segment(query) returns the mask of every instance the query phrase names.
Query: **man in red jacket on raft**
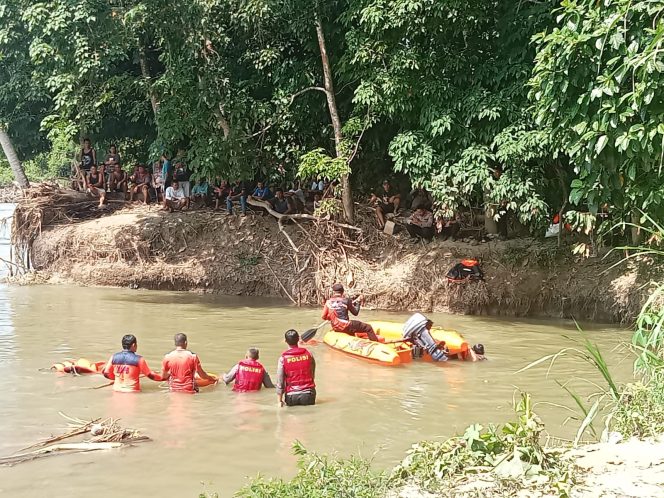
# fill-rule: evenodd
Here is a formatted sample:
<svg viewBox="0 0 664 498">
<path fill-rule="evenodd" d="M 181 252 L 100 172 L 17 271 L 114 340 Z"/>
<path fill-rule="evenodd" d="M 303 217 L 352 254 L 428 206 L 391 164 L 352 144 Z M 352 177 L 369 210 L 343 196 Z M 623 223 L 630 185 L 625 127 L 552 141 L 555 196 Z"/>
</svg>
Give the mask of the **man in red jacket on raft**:
<svg viewBox="0 0 664 498">
<path fill-rule="evenodd" d="M 358 320 L 351 320 L 349 316 L 349 312 L 356 316 L 359 314 L 361 306 L 360 302 L 361 298 L 354 301 L 349 298 L 344 296 L 344 288 L 342 284 L 338 283 L 332 286 L 333 296 L 327 300 L 323 308 L 322 319 L 330 321 L 332 328 L 335 332 L 342 332 L 351 335 L 355 335 L 358 333 L 364 333 L 370 341 L 379 341 L 371 325 Z"/>
</svg>

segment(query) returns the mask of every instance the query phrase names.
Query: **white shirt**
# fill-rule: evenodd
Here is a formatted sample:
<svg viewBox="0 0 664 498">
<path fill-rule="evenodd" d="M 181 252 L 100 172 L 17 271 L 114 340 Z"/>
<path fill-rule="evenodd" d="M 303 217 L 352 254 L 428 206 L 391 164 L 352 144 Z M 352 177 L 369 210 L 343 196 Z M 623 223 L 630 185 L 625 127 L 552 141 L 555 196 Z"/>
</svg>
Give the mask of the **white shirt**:
<svg viewBox="0 0 664 498">
<path fill-rule="evenodd" d="M 183 199 L 185 198 L 185 194 L 183 188 L 181 187 L 176 190 L 171 186 L 170 186 L 165 190 L 165 195 L 167 200 L 176 200 Z"/>
</svg>

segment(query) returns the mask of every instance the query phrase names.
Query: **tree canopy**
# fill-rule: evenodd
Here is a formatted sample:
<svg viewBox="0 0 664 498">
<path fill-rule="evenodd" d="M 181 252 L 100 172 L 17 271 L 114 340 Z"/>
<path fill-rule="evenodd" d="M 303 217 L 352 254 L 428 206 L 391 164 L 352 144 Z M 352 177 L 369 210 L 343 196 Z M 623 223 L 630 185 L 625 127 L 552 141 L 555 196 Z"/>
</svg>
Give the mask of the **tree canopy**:
<svg viewBox="0 0 664 498">
<path fill-rule="evenodd" d="M 640 210 L 664 216 L 662 169 L 664 162 L 664 58 L 662 50 L 664 0 L 607 0 L 521 1 L 487 0 L 65 0 L 0 0 L 0 122 L 8 131 L 20 156 L 26 158 L 62 141 L 78 142 L 88 135 L 99 148 L 117 142 L 132 159 L 145 162 L 182 151 L 196 176 L 260 177 L 276 183 L 292 180 L 300 174 L 338 177 L 348 198 L 378 184 L 383 177 L 395 175 L 432 191 L 439 212 L 448 214 L 461 207 L 504 206 L 534 231 L 566 204 L 588 211 L 609 210 L 619 219 L 629 220 Z"/>
</svg>

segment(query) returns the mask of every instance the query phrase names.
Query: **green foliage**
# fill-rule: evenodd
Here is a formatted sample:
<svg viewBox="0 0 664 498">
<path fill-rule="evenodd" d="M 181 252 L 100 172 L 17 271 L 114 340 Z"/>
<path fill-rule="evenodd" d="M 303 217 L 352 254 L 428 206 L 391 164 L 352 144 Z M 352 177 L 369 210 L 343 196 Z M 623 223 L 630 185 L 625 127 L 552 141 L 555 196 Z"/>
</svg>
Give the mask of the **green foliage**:
<svg viewBox="0 0 664 498">
<path fill-rule="evenodd" d="M 640 209 L 661 216 L 664 212 L 662 170 L 664 155 L 664 55 L 662 49 L 664 22 L 661 15 L 664 4 L 662 0 L 619 0 L 607 2 L 595 2 L 564 0 L 557 17 L 557 26 L 534 37 L 538 52 L 531 83 L 537 123 L 551 128 L 555 145 L 568 154 L 574 162 L 578 177 L 572 183 L 570 201 L 574 204 L 586 203 L 591 212 L 596 213 L 602 204 L 609 203 L 617 216 L 629 216 L 633 210 Z"/>
<path fill-rule="evenodd" d="M 383 496 L 386 490 L 386 477 L 384 473 L 378 473 L 371 469 L 369 461 L 356 457 L 341 459 L 317 455 L 306 451 L 299 442 L 295 442 L 293 446 L 295 454 L 299 457 L 297 475 L 289 482 L 279 479 L 266 480 L 260 477 L 237 493 L 237 497 L 248 498 L 336 498 L 340 497 L 353 498 L 378 498 Z"/>
<path fill-rule="evenodd" d="M 535 229 L 543 224 L 549 210 L 544 194 L 550 187 L 547 175 L 556 155 L 550 143 L 548 132 L 535 126 L 530 116 L 526 87 L 534 54 L 528 43 L 530 37 L 549 22 L 549 12 L 554 3 L 492 2 L 422 2 L 414 0 L 364 0 L 354 2 L 344 18 L 350 49 L 343 65 L 353 76 L 362 78 L 355 92 L 355 101 L 385 119 L 400 123 L 388 149 L 395 171 L 407 174 L 413 183 L 431 191 L 442 212 L 452 211 L 462 206 L 500 204 L 515 212 L 521 221 Z"/>
<path fill-rule="evenodd" d="M 518 419 L 498 427 L 492 426 L 485 428 L 480 425 L 473 425 L 467 428 L 463 435 L 440 442 L 424 442 L 414 445 L 400 465 L 393 470 L 390 481 L 393 486 L 414 483 L 431 492 L 446 491 L 452 489 L 462 479 L 469 479 L 478 474 L 492 474 L 501 480 L 503 486 L 516 485 L 522 487 L 534 483 L 546 482 L 562 490 L 569 486 L 569 474 L 565 464 L 561 461 L 557 452 L 547 449 L 541 445 L 543 430 L 543 424 L 533 410 L 531 398 L 528 394 L 523 394 L 515 407 Z"/>
<path fill-rule="evenodd" d="M 664 372 L 658 370 L 653 372 L 649 379 L 628 384 L 622 389 L 621 397 L 611 414 L 610 422 L 612 429 L 627 438 L 634 437 L 642 438 L 653 437 L 659 437 L 664 431 Z"/>
<path fill-rule="evenodd" d="M 331 158 L 323 149 L 319 148 L 308 152 L 302 155 L 298 172 L 298 176 L 303 179 L 316 178 L 324 178 L 332 181 L 339 180 L 345 175 L 350 174 L 350 168 L 347 162 L 344 158 Z"/>
</svg>

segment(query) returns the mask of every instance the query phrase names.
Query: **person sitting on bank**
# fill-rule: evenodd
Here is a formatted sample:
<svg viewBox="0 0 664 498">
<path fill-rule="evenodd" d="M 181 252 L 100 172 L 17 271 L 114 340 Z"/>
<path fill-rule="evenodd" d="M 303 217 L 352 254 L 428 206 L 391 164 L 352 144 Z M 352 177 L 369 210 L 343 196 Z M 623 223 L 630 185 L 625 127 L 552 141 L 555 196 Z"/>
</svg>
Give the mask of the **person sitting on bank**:
<svg viewBox="0 0 664 498">
<path fill-rule="evenodd" d="M 416 240 L 419 238 L 427 240 L 432 240 L 435 234 L 435 230 L 433 224 L 433 216 L 432 212 L 427 210 L 423 207 L 418 207 L 412 214 L 407 223 L 406 228 L 412 239 Z"/>
<path fill-rule="evenodd" d="M 290 329 L 285 334 L 285 341 L 288 346 L 287 350 L 283 352 L 278 361 L 276 390 L 280 407 L 285 404 L 289 406 L 304 405 L 314 405 L 316 400 L 315 369 L 315 361 L 313 355 L 305 348 L 299 346 L 300 337 L 297 331 Z"/>
<path fill-rule="evenodd" d="M 213 188 L 213 193 L 215 201 L 215 210 L 218 210 L 220 205 L 225 202 L 228 197 L 231 193 L 231 189 L 228 181 L 217 177 L 215 180 Z"/>
<path fill-rule="evenodd" d="M 122 351 L 115 354 L 109 359 L 102 372 L 107 379 L 114 381 L 113 387 L 114 391 L 123 392 L 137 392 L 141 390 L 140 385 L 140 375 L 143 375 L 154 381 L 159 382 L 163 380 L 159 374 L 151 370 L 142 356 L 136 354 L 137 348 L 137 340 L 135 336 L 130 333 L 122 337 Z"/>
<path fill-rule="evenodd" d="M 249 348 L 244 359 L 237 364 L 227 373 L 223 375 L 223 380 L 226 385 L 235 380 L 233 391 L 238 392 L 250 392 L 260 390 L 262 386 L 269 388 L 275 387 L 268 373 L 259 361 L 259 350 L 256 348 Z"/>
<path fill-rule="evenodd" d="M 186 334 L 182 333 L 177 333 L 174 337 L 174 341 L 175 349 L 165 355 L 162 364 L 162 371 L 161 376 L 164 381 L 168 381 L 170 391 L 175 392 L 194 393 L 199 391 L 195 377 L 196 373 L 202 379 L 207 380 L 214 383 L 219 382 L 217 378 L 210 375 L 202 368 L 200 360 L 197 355 L 187 349 L 188 343 Z"/>
<path fill-rule="evenodd" d="M 385 180 L 382 185 L 382 188 L 371 196 L 370 200 L 370 204 L 375 205 L 375 209 L 378 225 L 381 230 L 385 227 L 385 215 L 391 213 L 397 214 L 400 206 L 401 198 L 400 194 L 393 188 L 388 180 Z"/>
<path fill-rule="evenodd" d="M 109 176 L 109 192 L 121 192 L 126 194 L 128 190 L 128 176 L 126 172 L 122 170 L 120 165 L 118 163 L 114 163 L 113 168 Z"/>
<path fill-rule="evenodd" d="M 230 193 L 227 197 L 226 201 L 227 211 L 230 216 L 234 214 L 233 210 L 234 202 L 239 201 L 242 215 L 245 216 L 247 208 L 247 192 L 246 188 L 244 184 L 241 180 L 236 180 L 232 188 Z"/>
<path fill-rule="evenodd" d="M 130 177 L 130 180 L 133 185 L 130 190 L 130 202 L 134 202 L 134 195 L 143 195 L 143 202 L 145 205 L 149 204 L 150 200 L 149 190 L 151 185 L 151 176 L 147 171 L 145 165 L 139 165 L 135 174 Z"/>
<path fill-rule="evenodd" d="M 358 333 L 366 334 L 367 338 L 372 341 L 379 341 L 371 325 L 358 320 L 350 320 L 349 316 L 349 312 L 356 316 L 358 315 L 360 311 L 362 298 L 354 301 L 349 298 L 344 296 L 344 288 L 342 284 L 337 283 L 332 286 L 333 296 L 327 300 L 324 306 L 322 314 L 322 319 L 330 322 L 333 330 L 336 332 L 342 332 L 351 335 L 355 335 Z"/>
<path fill-rule="evenodd" d="M 250 198 L 255 200 L 262 201 L 269 201 L 273 196 L 271 191 L 263 182 L 259 181 L 256 187 L 250 196 Z"/>
<path fill-rule="evenodd" d="M 99 207 L 102 208 L 105 201 L 106 190 L 104 184 L 104 178 L 103 174 L 99 173 L 96 166 L 92 165 L 90 169 L 86 176 L 87 191 L 94 196 L 100 199 L 99 203 Z"/>
<path fill-rule="evenodd" d="M 288 200 L 285 198 L 283 190 L 279 187 L 275 192 L 275 197 L 269 201 L 275 211 L 281 214 L 292 214 Z"/>
<path fill-rule="evenodd" d="M 447 217 L 442 217 L 437 220 L 436 225 L 436 231 L 443 241 L 447 240 L 449 237 L 453 241 L 455 241 L 460 230 L 461 230 L 460 221 L 461 219 L 457 212 L 453 216 Z"/>
<path fill-rule="evenodd" d="M 191 204 L 194 206 L 200 205 L 202 207 L 207 205 L 208 199 L 209 189 L 209 185 L 206 179 L 200 178 L 192 189 L 191 194 Z"/>
<path fill-rule="evenodd" d="M 177 180 L 174 180 L 171 185 L 166 189 L 164 199 L 163 209 L 170 212 L 184 210 L 188 209 L 189 203 L 189 198 L 186 196 L 184 191 Z"/>
</svg>

